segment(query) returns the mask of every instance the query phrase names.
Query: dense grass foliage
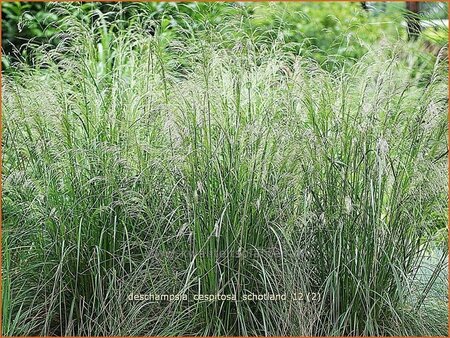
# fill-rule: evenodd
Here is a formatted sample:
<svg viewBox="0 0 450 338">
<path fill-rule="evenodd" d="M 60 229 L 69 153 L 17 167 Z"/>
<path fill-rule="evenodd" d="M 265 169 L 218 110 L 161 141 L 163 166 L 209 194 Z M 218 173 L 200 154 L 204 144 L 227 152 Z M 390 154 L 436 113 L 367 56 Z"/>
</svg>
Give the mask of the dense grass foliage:
<svg viewBox="0 0 450 338">
<path fill-rule="evenodd" d="M 417 76 L 417 60 L 411 52 L 419 46 L 397 43 L 376 46 L 355 64 L 330 73 L 300 53 L 286 51 L 283 36 L 270 34 L 263 38 L 247 34 L 241 27 L 249 23 L 234 17 L 212 28 L 207 18 L 202 29 L 185 31 L 174 40 L 164 24 L 139 17 L 126 30 L 100 19 L 90 26 L 70 16 L 65 19 L 71 30 L 63 34 L 57 50 L 39 52 L 33 66 L 22 65 L 3 79 L 3 191 L 2 200 L 3 222 L 3 335 L 447 335 L 447 110 L 448 102 L 445 51 L 441 52 L 423 77 Z M 237 295 L 237 300 L 128 300 L 130 294 Z M 250 294 L 303 294 L 305 299 L 280 301 L 243 301 L 242 296 Z"/>
<path fill-rule="evenodd" d="M 366 3 L 367 10 L 358 2 L 261 2 L 257 3 L 247 2 L 198 3 L 188 2 L 91 2 L 67 4 L 68 11 L 61 11 L 61 3 L 27 2 L 3 2 L 1 6 L 2 14 L 2 71 L 9 72 L 14 70 L 14 65 L 18 60 L 32 62 L 35 50 L 29 47 L 45 44 L 52 49 L 61 42 L 59 31 L 70 29 L 65 23 L 64 17 L 75 16 L 86 23 L 97 20 L 115 21 L 123 30 L 133 23 L 136 17 L 144 16 L 162 21 L 164 25 L 168 25 L 171 36 L 176 40 L 181 30 L 188 28 L 198 30 L 204 28 L 204 21 L 220 25 L 226 24 L 230 15 L 246 15 L 246 24 L 241 27 L 247 34 L 255 36 L 270 34 L 272 39 L 281 33 L 289 48 L 296 48 L 295 53 L 302 46 L 302 53 L 316 60 L 327 70 L 332 70 L 346 64 L 352 64 L 366 53 L 372 44 L 384 40 L 407 39 L 407 32 L 404 24 L 406 12 L 405 2 Z M 420 7 L 420 20 L 443 19 L 447 17 L 448 5 L 444 2 L 421 2 Z M 433 48 L 441 48 L 446 42 L 448 29 L 435 26 L 424 30 L 425 34 L 420 35 L 422 40 L 429 41 Z M 188 27 L 185 15 L 190 18 Z"/>
</svg>

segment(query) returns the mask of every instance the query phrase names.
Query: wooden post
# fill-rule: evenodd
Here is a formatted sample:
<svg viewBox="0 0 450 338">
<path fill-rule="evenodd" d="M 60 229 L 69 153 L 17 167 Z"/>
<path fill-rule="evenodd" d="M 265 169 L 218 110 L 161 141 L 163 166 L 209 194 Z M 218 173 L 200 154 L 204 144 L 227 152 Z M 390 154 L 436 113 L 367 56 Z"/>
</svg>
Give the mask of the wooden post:
<svg viewBox="0 0 450 338">
<path fill-rule="evenodd" d="M 419 15 L 420 11 L 420 2 L 416 2 L 408 1 L 410 2 L 406 2 L 406 7 L 407 11 L 405 16 L 407 27 L 408 36 L 408 40 L 416 40 L 418 37 L 421 31 L 420 19 Z"/>
</svg>

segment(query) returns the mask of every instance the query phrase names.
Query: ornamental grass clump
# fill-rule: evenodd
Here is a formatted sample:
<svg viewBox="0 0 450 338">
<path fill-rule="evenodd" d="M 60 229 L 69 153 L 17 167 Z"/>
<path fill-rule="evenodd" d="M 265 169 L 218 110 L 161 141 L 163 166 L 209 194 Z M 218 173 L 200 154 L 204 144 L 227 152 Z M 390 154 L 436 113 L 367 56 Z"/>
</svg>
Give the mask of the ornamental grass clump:
<svg viewBox="0 0 450 338">
<path fill-rule="evenodd" d="M 17 65 L 14 72 L 3 78 L 3 231 L 3 335 L 253 335 L 445 335 L 447 331 L 447 123 L 447 72 L 444 51 L 437 56 L 432 73 L 417 77 L 414 59 L 405 60 L 409 46 L 399 42 L 375 48 L 352 66 L 330 73 L 311 60 L 285 50 L 281 34 L 271 42 L 243 30 L 239 18 L 224 25 L 205 22 L 204 29 L 180 31 L 176 38 L 168 26 L 138 16 L 125 31 L 117 21 L 98 20 L 90 24 L 66 17 L 72 32 L 62 35 L 59 47 L 53 50 L 37 49 L 34 65 Z M 286 295 L 286 300 L 248 300 L 250 295 Z M 171 295 L 179 295 L 169 302 L 134 295 Z"/>
</svg>

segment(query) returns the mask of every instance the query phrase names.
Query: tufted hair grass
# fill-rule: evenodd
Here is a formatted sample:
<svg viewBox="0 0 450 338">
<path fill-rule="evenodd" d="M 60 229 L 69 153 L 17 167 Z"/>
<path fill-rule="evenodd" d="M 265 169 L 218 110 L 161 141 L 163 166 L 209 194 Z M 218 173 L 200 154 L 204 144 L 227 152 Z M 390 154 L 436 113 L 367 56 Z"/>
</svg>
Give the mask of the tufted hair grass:
<svg viewBox="0 0 450 338">
<path fill-rule="evenodd" d="M 335 72 L 325 71 L 313 61 L 285 50 L 281 36 L 272 42 L 244 32 L 240 19 L 213 26 L 207 19 L 202 30 L 184 29 L 176 39 L 167 25 L 137 16 L 129 28 L 121 30 L 119 21 L 98 20 L 90 24 L 69 16 L 65 20 L 71 31 L 63 34 L 57 50 L 35 50 L 35 65 L 16 65 L 16 71 L 3 78 L 3 184 L 2 207 L 3 335 L 251 335 L 447 335 L 447 187 L 447 68 L 442 52 L 426 82 L 415 75 L 415 61 L 408 44 L 377 46 L 356 64 Z M 155 302 L 128 300 L 130 294 L 184 294 L 301 294 L 318 298 L 300 301 L 252 301 L 232 300 Z"/>
</svg>

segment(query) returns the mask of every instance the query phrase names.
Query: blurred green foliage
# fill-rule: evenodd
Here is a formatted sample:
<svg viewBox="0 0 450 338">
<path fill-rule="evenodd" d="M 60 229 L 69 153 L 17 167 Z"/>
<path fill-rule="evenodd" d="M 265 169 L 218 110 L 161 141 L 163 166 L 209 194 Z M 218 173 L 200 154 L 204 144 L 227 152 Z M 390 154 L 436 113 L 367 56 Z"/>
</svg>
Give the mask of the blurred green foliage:
<svg viewBox="0 0 450 338">
<path fill-rule="evenodd" d="M 120 15 L 120 19 L 124 22 L 131 20 L 135 11 L 144 11 L 156 19 L 167 18 L 172 26 L 176 26 L 180 14 L 190 15 L 194 20 L 206 19 L 206 14 L 215 20 L 220 19 L 221 10 L 231 5 L 225 4 L 211 6 L 207 4 L 163 2 L 155 2 L 137 3 L 127 2 L 123 3 L 107 2 L 76 3 L 71 6 L 72 11 L 65 11 L 55 10 L 60 4 L 41 2 L 7 2 L 2 4 L 2 44 L 3 56 L 2 61 L 4 69 L 10 67 L 10 60 L 27 59 L 29 52 L 25 46 L 41 45 L 45 43 L 56 46 L 59 41 L 57 33 L 65 29 L 62 18 L 68 15 L 74 15 L 84 20 L 96 20 L 101 12 L 106 14 L 106 20 L 118 19 L 113 14 Z M 208 11 L 208 8 L 214 8 L 214 11 Z"/>
<path fill-rule="evenodd" d="M 123 28 L 133 20 L 135 13 L 144 11 L 149 18 L 159 19 L 173 38 L 182 30 L 210 29 L 216 24 L 225 23 L 230 15 L 247 15 L 249 20 L 245 20 L 249 36 L 262 39 L 267 35 L 284 39 L 286 46 L 318 61 L 324 68 L 331 69 L 352 63 L 366 53 L 370 45 L 385 40 L 406 39 L 406 31 L 402 23 L 404 19 L 404 2 L 390 3 L 381 3 L 367 2 L 369 11 L 364 9 L 359 2 L 295 3 L 276 2 L 258 3 L 193 3 L 153 2 L 138 3 L 130 2 L 118 3 L 112 2 L 71 4 L 66 11 L 54 10 L 58 6 L 53 3 L 31 2 L 2 2 L 2 30 L 3 68 L 7 70 L 11 62 L 20 59 L 29 61 L 31 49 L 24 47 L 46 44 L 56 46 L 59 42 L 57 33 L 64 30 L 62 18 L 68 15 L 74 15 L 84 20 L 97 20 L 101 14 L 103 20 L 119 20 Z M 448 5 L 444 3 L 423 3 L 423 18 L 433 19 L 446 17 Z M 442 45 L 447 44 L 447 30 L 428 30 L 423 38 L 433 44 Z M 186 15 L 191 20 L 185 21 Z"/>
<path fill-rule="evenodd" d="M 360 58 L 367 50 L 368 46 L 384 38 L 398 38 L 403 32 L 398 31 L 402 17 L 400 13 L 384 15 L 382 20 L 363 9 L 359 3 L 319 3 L 288 3 L 264 4 L 255 8 L 255 18 L 253 22 L 258 26 L 281 30 L 287 42 L 302 42 L 303 50 L 309 52 L 311 57 L 317 60 L 321 63 L 327 61 L 336 64 L 342 64 Z"/>
<path fill-rule="evenodd" d="M 46 3 L 6 2 L 2 4 L 2 44 L 3 54 L 2 58 L 3 66 L 9 67 L 9 60 L 13 54 L 17 57 L 19 55 L 25 56 L 26 52 L 22 47 L 26 44 L 31 42 L 43 43 L 56 33 L 56 28 L 49 27 L 49 23 L 57 21 L 58 17 L 50 12 Z"/>
<path fill-rule="evenodd" d="M 436 29 L 429 29 L 423 32 L 423 39 L 439 46 L 446 44 L 448 41 L 448 30 L 446 29 L 438 28 Z"/>
</svg>

